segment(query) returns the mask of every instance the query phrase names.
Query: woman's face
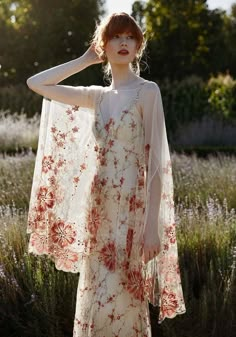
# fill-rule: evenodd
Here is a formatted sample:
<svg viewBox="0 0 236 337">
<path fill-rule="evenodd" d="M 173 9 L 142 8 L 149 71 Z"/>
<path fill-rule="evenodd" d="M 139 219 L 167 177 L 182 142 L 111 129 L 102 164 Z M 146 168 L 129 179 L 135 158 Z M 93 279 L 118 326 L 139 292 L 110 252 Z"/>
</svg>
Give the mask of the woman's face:
<svg viewBox="0 0 236 337">
<path fill-rule="evenodd" d="M 113 36 L 107 43 L 105 47 L 105 51 L 109 62 L 112 64 L 127 64 L 133 61 L 137 52 L 137 42 L 136 40 L 131 33 L 125 32 L 124 33 L 120 33 Z"/>
</svg>

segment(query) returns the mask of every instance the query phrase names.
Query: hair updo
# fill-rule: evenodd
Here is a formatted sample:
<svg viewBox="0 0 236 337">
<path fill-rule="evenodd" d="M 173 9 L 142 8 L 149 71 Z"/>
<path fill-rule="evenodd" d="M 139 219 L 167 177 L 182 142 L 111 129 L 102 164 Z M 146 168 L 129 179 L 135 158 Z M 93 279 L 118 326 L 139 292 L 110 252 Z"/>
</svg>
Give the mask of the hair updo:
<svg viewBox="0 0 236 337">
<path fill-rule="evenodd" d="M 139 63 L 144 51 L 146 44 L 143 33 L 140 27 L 137 23 L 134 18 L 126 13 L 122 12 L 120 13 L 114 13 L 106 18 L 99 24 L 97 26 L 91 43 L 94 45 L 96 52 L 100 58 L 104 60 L 105 65 L 104 70 L 105 74 L 109 76 L 111 72 L 111 69 L 105 53 L 104 49 L 107 43 L 114 35 L 118 34 L 127 33 L 131 33 L 137 41 L 137 53 L 132 63 L 132 69 L 138 76 L 140 72 L 140 67 Z"/>
</svg>

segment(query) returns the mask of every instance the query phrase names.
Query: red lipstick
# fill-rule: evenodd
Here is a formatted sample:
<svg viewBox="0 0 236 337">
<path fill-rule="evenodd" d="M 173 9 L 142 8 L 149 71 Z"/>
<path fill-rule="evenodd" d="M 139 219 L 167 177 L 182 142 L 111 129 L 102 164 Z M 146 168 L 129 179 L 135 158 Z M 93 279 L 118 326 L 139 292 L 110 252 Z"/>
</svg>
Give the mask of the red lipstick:
<svg viewBox="0 0 236 337">
<path fill-rule="evenodd" d="M 129 54 L 128 50 L 124 49 L 120 49 L 122 50 L 118 51 L 118 54 L 123 55 L 128 55 Z"/>
</svg>

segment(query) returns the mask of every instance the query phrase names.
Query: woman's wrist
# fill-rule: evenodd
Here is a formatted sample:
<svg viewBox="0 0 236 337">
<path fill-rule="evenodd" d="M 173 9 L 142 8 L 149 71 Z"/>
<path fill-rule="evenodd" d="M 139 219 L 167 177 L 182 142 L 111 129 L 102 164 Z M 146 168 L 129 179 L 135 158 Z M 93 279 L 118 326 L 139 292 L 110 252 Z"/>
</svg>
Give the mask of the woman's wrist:
<svg viewBox="0 0 236 337">
<path fill-rule="evenodd" d="M 89 55 L 85 53 L 82 56 L 77 59 L 80 64 L 84 66 L 84 69 L 94 64 L 94 59 Z"/>
<path fill-rule="evenodd" d="M 42 85 L 55 85 L 67 78 L 81 71 L 86 68 L 92 64 L 91 60 L 87 60 L 89 59 L 83 55 L 82 56 L 78 58 L 48 69 L 34 75 L 29 78 L 28 77 L 27 83 L 29 87 L 37 86 Z"/>
</svg>

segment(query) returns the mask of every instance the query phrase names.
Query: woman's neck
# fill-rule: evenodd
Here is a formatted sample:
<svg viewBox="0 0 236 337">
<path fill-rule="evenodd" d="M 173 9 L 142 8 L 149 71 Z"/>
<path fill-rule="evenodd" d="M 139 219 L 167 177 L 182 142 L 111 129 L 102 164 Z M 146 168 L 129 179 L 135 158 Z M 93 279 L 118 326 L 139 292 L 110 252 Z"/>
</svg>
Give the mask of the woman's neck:
<svg viewBox="0 0 236 337">
<path fill-rule="evenodd" d="M 131 69 L 129 65 L 125 64 L 123 65 L 111 64 L 112 79 L 111 88 L 114 89 L 119 89 L 125 87 L 127 87 L 132 84 L 139 78 Z"/>
</svg>

